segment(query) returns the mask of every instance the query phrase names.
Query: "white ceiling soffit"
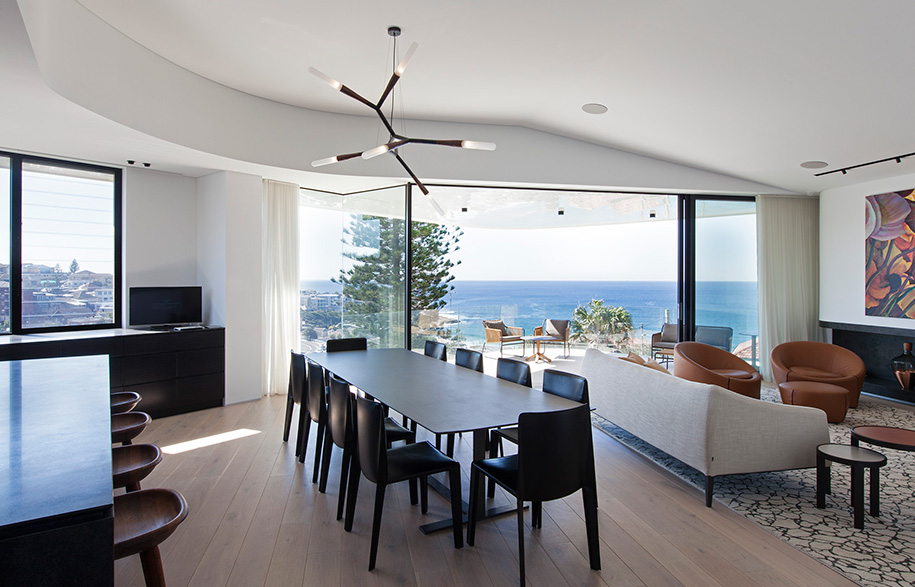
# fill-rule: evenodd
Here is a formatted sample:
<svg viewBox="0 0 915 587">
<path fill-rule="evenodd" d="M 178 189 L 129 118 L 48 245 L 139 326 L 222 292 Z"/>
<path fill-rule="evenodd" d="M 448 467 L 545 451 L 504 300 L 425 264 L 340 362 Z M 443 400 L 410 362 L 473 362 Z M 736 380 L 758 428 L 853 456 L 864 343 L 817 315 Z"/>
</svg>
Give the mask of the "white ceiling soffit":
<svg viewBox="0 0 915 587">
<path fill-rule="evenodd" d="M 22 0 L 20 7 L 43 78 L 53 90 L 89 110 L 152 137 L 234 161 L 295 171 L 309 171 L 311 161 L 333 154 L 367 148 L 380 142 L 377 121 L 370 117 L 328 112 L 274 101 L 228 87 L 192 72 L 189 64 L 176 65 L 177 55 L 165 58 L 144 48 L 72 0 Z M 435 182 L 567 186 L 669 192 L 732 194 L 785 193 L 772 186 L 614 149 L 589 142 L 519 126 L 427 120 L 409 120 L 409 134 L 439 138 L 468 138 L 498 143 L 496 152 L 477 152 L 426 146 L 404 147 L 404 156 L 424 181 Z M 376 186 L 405 176 L 392 157 L 379 157 L 371 161 L 356 160 L 332 166 L 333 173 L 382 179 Z M 174 28 L 189 36 L 208 37 L 206 22 L 197 22 L 184 3 L 159 3 L 153 23 L 168 17 Z M 310 92 L 330 93 L 334 101 L 343 97 L 312 76 L 305 76 L 306 62 L 284 72 L 290 83 L 315 85 Z M 474 92 L 487 94 L 498 102 L 496 89 L 476 85 Z M 282 59 L 261 65 L 269 69 L 285 67 Z M 324 28 L 312 17 L 309 36 Z M 206 2 L 215 11 L 211 18 L 220 22 L 222 10 Z M 231 26 L 224 31 L 227 44 L 236 35 Z M 105 5 L 88 4 L 97 13 L 104 13 Z"/>
<path fill-rule="evenodd" d="M 466 228 L 517 229 L 567 228 L 574 226 L 599 226 L 677 220 L 677 197 L 669 195 L 609 193 L 446 186 L 430 186 L 430 196 L 424 196 L 414 189 L 412 214 L 415 221 L 450 224 Z M 404 219 L 403 187 L 344 196 L 303 189 L 299 198 L 302 207 Z M 745 207 L 735 205 L 733 200 L 711 200 L 702 202 L 698 211 L 701 218 L 755 214 L 755 205 L 749 201 Z M 445 212 L 437 214 L 429 199 L 434 199 Z"/>
<path fill-rule="evenodd" d="M 392 67 L 387 26 L 402 26 L 401 47 L 420 43 L 402 83 L 402 102 L 408 116 L 415 119 L 520 126 L 672 161 L 794 191 L 809 193 L 915 171 L 915 158 L 818 178 L 798 164 L 810 160 L 827 161 L 832 169 L 914 151 L 912 96 L 915 92 L 910 53 L 911 24 L 915 21 L 915 4 L 909 0 L 823 0 L 751 2 L 724 0 L 631 2 L 622 0 L 584 0 L 561 4 L 548 0 L 465 0 L 309 2 L 274 0 L 124 2 L 120 0 L 81 0 L 84 6 L 132 39 L 171 62 L 225 86 L 280 103 L 330 112 L 366 115 L 363 106 L 335 92 L 306 72 L 311 65 L 372 98 L 380 92 Z M 608 113 L 596 117 L 581 111 L 583 103 L 606 104 Z M 343 153 L 363 148 L 357 140 Z"/>
</svg>

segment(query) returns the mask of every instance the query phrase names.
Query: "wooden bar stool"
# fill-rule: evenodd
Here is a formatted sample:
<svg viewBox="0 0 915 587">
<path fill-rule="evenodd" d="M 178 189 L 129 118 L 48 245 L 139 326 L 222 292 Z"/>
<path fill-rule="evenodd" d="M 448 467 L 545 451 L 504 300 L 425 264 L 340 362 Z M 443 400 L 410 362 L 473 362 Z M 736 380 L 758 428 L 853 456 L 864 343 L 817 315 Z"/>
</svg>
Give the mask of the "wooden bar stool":
<svg viewBox="0 0 915 587">
<path fill-rule="evenodd" d="M 141 412 L 128 412 L 119 414 L 113 414 L 111 418 L 111 431 L 113 444 L 119 443 L 123 445 L 130 445 L 133 439 L 137 437 L 145 428 L 151 419 L 148 414 Z"/>
<path fill-rule="evenodd" d="M 129 492 L 140 490 L 140 483 L 162 460 L 161 450 L 154 444 L 133 444 L 112 448 L 112 476 L 114 489 L 124 487 Z"/>
<path fill-rule="evenodd" d="M 115 392 L 111 393 L 111 413 L 114 414 L 129 412 L 134 409 L 141 399 L 141 397 L 138 393 L 131 391 L 125 391 L 123 392 Z"/>
<path fill-rule="evenodd" d="M 187 503 L 181 494 L 176 491 L 168 489 L 148 489 L 114 496 L 114 557 L 118 559 L 140 553 L 141 562 L 147 587 L 165 587 L 165 580 L 158 545 L 170 536 L 188 514 Z"/>
</svg>

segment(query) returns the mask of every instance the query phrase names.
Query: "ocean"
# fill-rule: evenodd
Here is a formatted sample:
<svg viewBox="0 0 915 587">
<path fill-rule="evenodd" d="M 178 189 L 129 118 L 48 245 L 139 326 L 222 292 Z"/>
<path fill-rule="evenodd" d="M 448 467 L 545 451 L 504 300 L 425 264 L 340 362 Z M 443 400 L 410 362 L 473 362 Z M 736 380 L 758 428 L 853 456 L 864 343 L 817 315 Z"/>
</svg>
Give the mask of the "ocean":
<svg viewBox="0 0 915 587">
<path fill-rule="evenodd" d="M 631 313 L 635 337 L 647 337 L 659 331 L 667 316 L 675 322 L 677 314 L 677 282 L 635 281 L 454 281 L 454 290 L 447 297 L 447 306 L 441 310 L 442 314 L 451 316 L 459 322 L 461 335 L 469 342 L 484 340 L 482 320 L 501 319 L 508 325 L 523 327 L 526 334 L 532 334 L 534 327 L 542 325 L 544 319 L 570 319 L 577 305 L 585 305 L 592 299 L 602 299 L 606 305 L 621 306 Z M 757 333 L 757 295 L 756 282 L 697 282 L 697 324 L 715 326 L 730 326 L 734 329 L 733 347 L 750 339 L 750 335 Z M 303 281 L 302 288 L 330 292 L 339 292 L 341 287 L 328 281 Z"/>
</svg>

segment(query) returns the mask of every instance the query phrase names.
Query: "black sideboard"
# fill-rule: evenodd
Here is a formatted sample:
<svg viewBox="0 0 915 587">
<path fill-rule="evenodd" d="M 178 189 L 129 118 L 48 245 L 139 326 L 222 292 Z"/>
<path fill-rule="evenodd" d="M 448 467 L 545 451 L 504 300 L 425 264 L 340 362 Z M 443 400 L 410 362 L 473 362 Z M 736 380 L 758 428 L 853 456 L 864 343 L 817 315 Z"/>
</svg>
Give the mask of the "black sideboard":
<svg viewBox="0 0 915 587">
<path fill-rule="evenodd" d="M 106 354 L 110 357 L 110 391 L 132 390 L 139 393 L 143 398 L 137 409 L 156 418 L 224 405 L 225 385 L 225 329 L 221 327 L 209 327 L 202 330 L 190 330 L 181 332 L 121 329 L 0 337 L 0 361 Z"/>
<path fill-rule="evenodd" d="M 902 390 L 892 370 L 891 359 L 903 353 L 903 342 L 915 342 L 915 330 L 820 321 L 820 327 L 832 328 L 832 342 L 856 353 L 864 361 L 866 369 L 866 377 L 862 388 L 863 392 L 899 401 L 915 404 L 915 392 Z"/>
</svg>

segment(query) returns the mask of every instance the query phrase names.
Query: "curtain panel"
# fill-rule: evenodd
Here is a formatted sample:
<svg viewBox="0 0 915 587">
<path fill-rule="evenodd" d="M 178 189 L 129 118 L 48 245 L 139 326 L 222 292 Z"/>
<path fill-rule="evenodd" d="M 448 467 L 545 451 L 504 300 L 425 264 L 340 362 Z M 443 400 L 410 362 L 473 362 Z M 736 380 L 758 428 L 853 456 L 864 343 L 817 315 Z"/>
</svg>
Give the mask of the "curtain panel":
<svg viewBox="0 0 915 587">
<path fill-rule="evenodd" d="M 819 324 L 819 198 L 815 196 L 794 197 L 761 195 L 757 199 L 758 269 L 758 312 L 760 355 L 760 370 L 766 380 L 773 379 L 769 359 L 772 348 L 784 342 L 802 340 L 823 341 L 826 335 Z"/>
<path fill-rule="evenodd" d="M 264 179 L 263 183 L 264 189 L 263 265 L 264 269 L 264 362 L 264 395 L 285 394 L 288 388 L 290 357 L 290 350 L 300 351 L 300 332 L 298 267 L 299 259 L 298 226 L 299 185 Z"/>
</svg>

